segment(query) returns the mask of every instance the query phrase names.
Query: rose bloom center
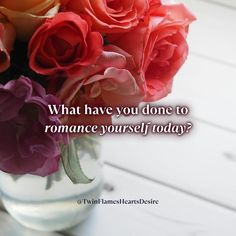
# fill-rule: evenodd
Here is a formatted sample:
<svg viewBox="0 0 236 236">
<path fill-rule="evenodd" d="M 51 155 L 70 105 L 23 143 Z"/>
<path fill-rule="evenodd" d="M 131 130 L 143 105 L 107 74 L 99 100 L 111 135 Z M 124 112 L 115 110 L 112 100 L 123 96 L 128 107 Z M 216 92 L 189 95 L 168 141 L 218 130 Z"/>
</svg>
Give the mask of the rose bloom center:
<svg viewBox="0 0 236 236">
<path fill-rule="evenodd" d="M 118 11 L 122 9 L 122 7 L 121 0 L 107 0 L 107 7 L 109 7 L 111 9 Z"/>
</svg>

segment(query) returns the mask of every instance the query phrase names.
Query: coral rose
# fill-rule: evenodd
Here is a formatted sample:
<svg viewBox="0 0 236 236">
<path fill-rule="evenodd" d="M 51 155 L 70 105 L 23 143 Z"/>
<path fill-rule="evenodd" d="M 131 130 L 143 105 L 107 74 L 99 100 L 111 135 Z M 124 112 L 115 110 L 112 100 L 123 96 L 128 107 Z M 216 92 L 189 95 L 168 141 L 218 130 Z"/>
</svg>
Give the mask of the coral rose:
<svg viewBox="0 0 236 236">
<path fill-rule="evenodd" d="M 74 77 L 79 75 L 84 67 L 96 62 L 96 61 L 102 52 L 103 39 L 99 32 L 92 32 L 88 23 L 78 15 L 71 12 L 59 13 L 53 18 L 48 20 L 40 26 L 32 37 L 29 44 L 28 50 L 29 64 L 32 70 L 40 74 L 45 75 L 66 74 L 70 77 Z"/>
<path fill-rule="evenodd" d="M 93 29 L 103 33 L 115 33 L 128 31 L 138 24 L 139 20 L 143 17 L 145 13 L 148 9 L 148 0 L 102 0 L 104 1 L 96 0 L 87 0 L 79 1 L 69 0 L 65 0 L 61 3 L 67 11 L 72 11 L 78 14 L 82 13 L 86 13 L 91 17 L 93 24 Z"/>
<path fill-rule="evenodd" d="M 144 75 L 146 83 L 146 92 L 145 101 L 156 101 L 166 96 L 171 90 L 173 79 L 174 76 L 183 64 L 187 57 L 188 53 L 188 46 L 186 40 L 189 25 L 195 18 L 187 9 L 183 4 L 160 5 L 159 1 L 151 1 L 152 5 L 146 18 L 132 31 L 122 35 L 115 39 L 114 43 L 129 53 L 134 56 L 135 61 L 140 73 Z"/>
</svg>

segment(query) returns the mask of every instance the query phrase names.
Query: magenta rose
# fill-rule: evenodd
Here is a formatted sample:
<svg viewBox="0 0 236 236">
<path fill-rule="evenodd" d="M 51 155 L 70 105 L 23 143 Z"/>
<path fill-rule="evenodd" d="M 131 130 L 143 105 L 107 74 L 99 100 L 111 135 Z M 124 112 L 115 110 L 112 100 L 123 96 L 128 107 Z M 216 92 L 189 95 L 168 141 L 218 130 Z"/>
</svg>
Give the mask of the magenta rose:
<svg viewBox="0 0 236 236">
<path fill-rule="evenodd" d="M 29 44 L 28 50 L 29 64 L 32 70 L 43 75 L 53 75 L 61 73 L 67 74 L 70 77 L 74 77 L 78 76 L 83 68 L 91 64 L 94 64 L 102 52 L 103 39 L 99 32 L 91 32 L 89 23 L 78 15 L 71 12 L 65 12 L 63 13 L 59 13 L 51 19 L 49 19 L 39 27 L 32 37 Z"/>
<path fill-rule="evenodd" d="M 53 116 L 49 114 L 48 108 L 48 104 L 60 104 L 57 98 L 51 95 L 47 95 L 43 87 L 35 82 L 23 76 L 18 79 L 10 81 L 5 85 L 0 84 L 0 165 L 0 169 L 5 172 L 18 175 L 27 174 L 32 174 L 42 176 L 50 175 L 58 170 L 60 157 L 60 149 L 59 144 L 66 141 L 66 136 L 58 134 L 45 134 L 44 130 L 45 124 L 57 125 L 61 124 L 58 116 Z"/>
</svg>

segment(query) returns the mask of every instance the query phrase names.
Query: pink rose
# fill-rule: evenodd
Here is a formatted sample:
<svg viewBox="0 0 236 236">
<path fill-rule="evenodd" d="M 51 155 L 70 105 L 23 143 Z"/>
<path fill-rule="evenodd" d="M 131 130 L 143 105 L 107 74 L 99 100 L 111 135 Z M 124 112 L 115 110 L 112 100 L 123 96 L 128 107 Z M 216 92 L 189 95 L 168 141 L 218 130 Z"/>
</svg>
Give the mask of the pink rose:
<svg viewBox="0 0 236 236">
<path fill-rule="evenodd" d="M 158 100 L 166 96 L 171 90 L 173 79 L 174 76 L 183 64 L 187 57 L 188 53 L 188 46 L 186 40 L 189 25 L 195 18 L 187 9 L 183 4 L 162 5 L 160 6 L 159 1 L 151 0 L 152 5 L 146 18 L 132 31 L 122 35 L 115 39 L 114 43 L 126 51 L 133 56 L 136 64 L 141 74 L 145 77 L 146 85 L 146 92 L 145 101 L 153 101 Z"/>
<path fill-rule="evenodd" d="M 143 94 L 142 87 L 143 83 L 141 77 L 136 73 L 137 69 L 133 60 L 132 56 L 131 56 L 116 46 L 110 45 L 105 47 L 104 51 L 95 65 L 88 66 L 80 76 L 72 80 L 67 79 L 58 94 L 58 95 L 62 102 L 69 106 L 78 106 L 82 107 L 86 104 L 92 107 L 98 106 L 102 107 L 127 106 L 134 106 L 139 104 L 143 99 Z M 63 120 L 65 123 L 76 124 L 74 123 L 85 124 L 95 124 L 97 125 L 111 123 L 111 116 L 85 116 L 81 115 L 77 117 L 70 116 Z"/>
<path fill-rule="evenodd" d="M 102 52 L 102 47 L 103 41 L 101 35 L 97 32 L 92 32 L 88 23 L 78 15 L 71 12 L 64 13 L 58 13 L 54 18 L 46 20 L 46 22 L 39 27 L 30 40 L 28 51 L 29 63 L 31 69 L 40 74 L 45 75 L 54 75 L 60 73 L 64 73 L 71 77 L 78 76 L 81 72 L 83 68 L 91 64 L 94 64 Z"/>
<path fill-rule="evenodd" d="M 91 17 L 93 24 L 92 28 L 100 32 L 105 33 L 115 33 L 127 31 L 131 29 L 138 24 L 139 20 L 143 17 L 145 13 L 148 9 L 148 4 L 147 0 L 86 0 L 80 1 L 68 0 L 64 0 L 62 3 L 66 11 L 72 11 L 78 14 L 82 13 L 86 13 Z"/>
</svg>

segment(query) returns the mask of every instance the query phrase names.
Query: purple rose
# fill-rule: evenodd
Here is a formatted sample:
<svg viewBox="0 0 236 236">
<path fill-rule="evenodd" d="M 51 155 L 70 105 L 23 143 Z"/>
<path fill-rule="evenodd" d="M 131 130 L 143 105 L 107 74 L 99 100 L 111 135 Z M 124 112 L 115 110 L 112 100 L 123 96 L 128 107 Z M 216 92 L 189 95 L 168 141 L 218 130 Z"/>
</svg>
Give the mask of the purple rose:
<svg viewBox="0 0 236 236">
<path fill-rule="evenodd" d="M 45 125 L 59 125 L 61 124 L 59 116 L 49 114 L 48 104 L 54 104 L 58 105 L 60 103 L 57 98 L 51 95 L 47 95 L 43 87 L 37 83 L 23 76 L 16 80 L 11 81 L 4 85 L 0 84 L 0 170 L 8 173 L 20 175 L 23 174 L 32 174 L 42 176 L 50 175 L 58 170 L 60 158 L 60 149 L 59 144 L 66 141 L 67 137 L 65 135 L 57 134 L 46 134 L 44 131 Z"/>
</svg>

